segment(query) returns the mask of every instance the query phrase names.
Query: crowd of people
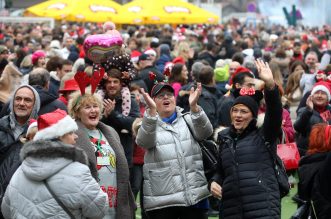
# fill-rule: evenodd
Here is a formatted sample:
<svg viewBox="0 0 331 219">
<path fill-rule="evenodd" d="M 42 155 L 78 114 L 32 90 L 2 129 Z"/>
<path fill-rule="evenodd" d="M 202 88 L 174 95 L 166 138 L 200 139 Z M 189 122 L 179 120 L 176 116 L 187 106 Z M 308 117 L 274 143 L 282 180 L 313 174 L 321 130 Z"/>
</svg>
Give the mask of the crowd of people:
<svg viewBox="0 0 331 219">
<path fill-rule="evenodd" d="M 236 22 L 230 22 L 225 25 L 181 25 L 175 28 L 168 25 L 160 26 L 129 26 L 116 30 L 115 24 L 81 24 L 64 22 L 51 29 L 45 25 L 27 24 L 1 25 L 0 30 L 0 189 L 1 218 L 48 218 L 56 215 L 60 218 L 133 218 L 139 202 L 142 218 L 205 219 L 212 210 L 217 210 L 220 218 L 281 218 L 281 197 L 274 166 L 273 154 L 277 154 L 277 145 L 284 139 L 297 144 L 301 158 L 298 170 L 298 207 L 309 202 L 309 214 L 314 218 L 331 218 L 330 170 L 331 160 L 331 27 L 325 25 L 321 28 L 242 25 Z M 199 141 L 206 139 L 214 140 L 218 147 L 217 168 L 212 178 L 206 178 Z"/>
</svg>

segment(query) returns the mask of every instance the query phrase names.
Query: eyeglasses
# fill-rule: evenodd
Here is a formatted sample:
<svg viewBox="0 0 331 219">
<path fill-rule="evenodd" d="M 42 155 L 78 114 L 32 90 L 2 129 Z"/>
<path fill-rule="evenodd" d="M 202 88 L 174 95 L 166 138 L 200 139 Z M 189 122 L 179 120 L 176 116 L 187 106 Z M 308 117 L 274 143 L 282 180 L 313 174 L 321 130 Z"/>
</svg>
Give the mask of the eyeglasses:
<svg viewBox="0 0 331 219">
<path fill-rule="evenodd" d="M 175 95 L 171 92 L 163 92 L 159 93 L 156 97 L 158 99 L 164 99 L 166 95 L 169 99 L 170 98 L 174 96 Z"/>
</svg>

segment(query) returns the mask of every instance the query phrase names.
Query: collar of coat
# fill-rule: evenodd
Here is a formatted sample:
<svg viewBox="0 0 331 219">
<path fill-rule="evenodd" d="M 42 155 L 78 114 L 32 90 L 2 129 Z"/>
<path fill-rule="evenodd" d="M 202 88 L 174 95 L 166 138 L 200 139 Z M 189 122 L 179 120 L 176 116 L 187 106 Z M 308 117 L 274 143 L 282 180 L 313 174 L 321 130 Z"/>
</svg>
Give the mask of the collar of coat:
<svg viewBox="0 0 331 219">
<path fill-rule="evenodd" d="M 82 163 L 83 164 L 88 165 L 88 161 L 87 156 L 83 150 L 74 146 L 62 143 L 61 141 L 39 140 L 38 141 L 34 141 L 26 143 L 23 147 L 20 153 L 21 160 L 23 160 L 28 157 L 49 158 L 65 158 Z"/>
</svg>

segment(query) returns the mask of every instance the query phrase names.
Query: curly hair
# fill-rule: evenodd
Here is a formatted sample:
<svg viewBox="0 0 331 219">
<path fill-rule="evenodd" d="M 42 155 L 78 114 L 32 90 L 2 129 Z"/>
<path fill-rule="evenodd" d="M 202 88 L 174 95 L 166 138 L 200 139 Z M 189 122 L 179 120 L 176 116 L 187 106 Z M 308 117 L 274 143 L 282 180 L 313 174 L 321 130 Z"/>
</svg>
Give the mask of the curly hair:
<svg viewBox="0 0 331 219">
<path fill-rule="evenodd" d="M 103 108 L 103 104 L 101 96 L 97 94 L 92 94 L 87 92 L 83 95 L 78 91 L 70 95 L 70 99 L 68 105 L 68 111 L 70 116 L 76 120 L 79 120 L 79 112 L 81 108 L 87 104 L 92 104 L 96 103 L 99 106 L 100 110 L 100 117 L 101 119 Z"/>
</svg>

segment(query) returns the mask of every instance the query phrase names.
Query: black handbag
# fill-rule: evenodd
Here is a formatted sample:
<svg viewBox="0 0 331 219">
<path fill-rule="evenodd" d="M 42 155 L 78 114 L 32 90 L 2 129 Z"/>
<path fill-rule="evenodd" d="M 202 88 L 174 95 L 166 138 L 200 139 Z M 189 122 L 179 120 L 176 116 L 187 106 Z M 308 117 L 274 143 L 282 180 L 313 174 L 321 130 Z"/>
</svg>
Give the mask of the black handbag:
<svg viewBox="0 0 331 219">
<path fill-rule="evenodd" d="M 218 151 L 217 149 L 217 145 L 214 141 L 210 140 L 203 140 L 199 141 L 195 139 L 193 132 L 190 126 L 186 120 L 185 117 L 185 115 L 183 115 L 184 121 L 185 121 L 190 132 L 192 136 L 198 143 L 200 147 L 202 154 L 203 163 L 205 176 L 206 176 L 208 182 L 211 179 L 216 171 L 217 167 L 217 155 Z"/>
<path fill-rule="evenodd" d="M 311 213 L 310 203 L 306 201 L 296 210 L 296 212 L 292 215 L 291 219 L 307 219 L 308 217 Z"/>
<path fill-rule="evenodd" d="M 266 142 L 266 146 L 273 160 L 275 173 L 279 187 L 280 195 L 281 198 L 285 197 L 289 192 L 290 190 L 290 186 L 284 165 L 282 160 L 281 160 L 277 154 L 272 153 L 272 152 L 270 148 L 270 143 L 268 142 Z"/>
</svg>

